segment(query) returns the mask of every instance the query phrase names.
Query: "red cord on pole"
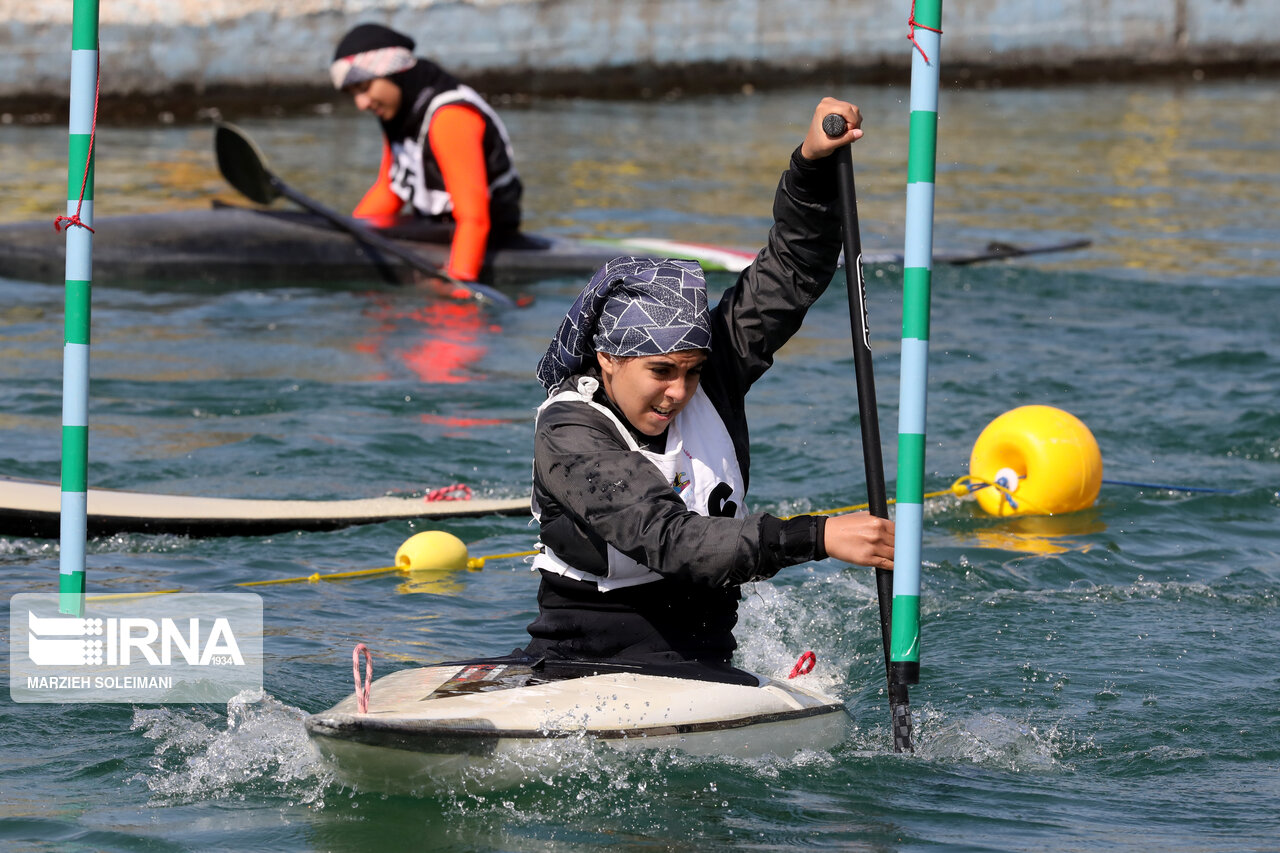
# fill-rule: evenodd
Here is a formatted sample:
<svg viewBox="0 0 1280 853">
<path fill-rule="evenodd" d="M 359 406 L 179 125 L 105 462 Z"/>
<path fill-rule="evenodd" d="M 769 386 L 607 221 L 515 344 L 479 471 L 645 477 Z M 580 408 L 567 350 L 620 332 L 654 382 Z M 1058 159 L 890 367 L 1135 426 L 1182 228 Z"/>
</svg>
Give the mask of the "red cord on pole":
<svg viewBox="0 0 1280 853">
<path fill-rule="evenodd" d="M 918 23 L 914 17 L 915 7 L 915 0 L 912 0 L 912 5 L 908 23 L 911 29 L 907 38 L 921 54 L 925 61 L 929 62 L 928 56 L 915 38 L 915 28 L 919 27 L 942 35 L 942 30 Z"/>
<path fill-rule="evenodd" d="M 61 215 L 55 218 L 54 223 L 55 231 L 62 231 L 62 223 L 66 222 L 66 228 L 77 226 L 82 227 L 94 234 L 94 229 L 81 221 L 80 216 L 90 168 L 92 162 L 94 145 L 95 141 L 100 89 L 100 53 L 97 62 L 95 100 L 88 151 L 86 157 L 85 170 L 76 211 L 72 216 Z"/>
</svg>

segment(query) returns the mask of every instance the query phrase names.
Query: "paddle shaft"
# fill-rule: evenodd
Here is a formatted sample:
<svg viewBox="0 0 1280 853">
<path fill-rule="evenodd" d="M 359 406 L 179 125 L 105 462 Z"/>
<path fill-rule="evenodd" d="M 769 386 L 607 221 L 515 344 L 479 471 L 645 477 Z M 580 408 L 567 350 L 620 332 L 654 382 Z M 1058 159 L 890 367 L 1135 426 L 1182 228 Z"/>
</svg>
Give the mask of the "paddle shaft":
<svg viewBox="0 0 1280 853">
<path fill-rule="evenodd" d="M 373 231 L 352 218 L 338 213 L 291 187 L 265 167 L 263 156 L 251 139 L 240 129 L 228 123 L 220 122 L 215 131 L 215 154 L 220 172 L 233 187 L 255 203 L 268 205 L 281 195 L 371 247 L 401 260 L 412 268 L 441 279 L 463 289 L 476 299 L 484 299 L 505 307 L 514 306 L 514 301 L 496 289 L 477 283 L 458 280 L 416 253 Z"/>
<path fill-rule="evenodd" d="M 845 264 L 850 320 L 869 512 L 876 517 L 888 519 L 888 508 L 878 421 L 878 415 L 868 323 L 855 185 L 850 147 L 846 145 L 835 152 L 838 188 L 840 196 Z M 876 583 L 895 752 L 912 751 L 910 714 L 907 685 L 893 683 L 890 658 L 893 582 L 891 570 L 876 569 Z M 824 119 L 824 129 L 831 138 L 844 134 L 846 124 L 842 116 L 830 115 Z"/>
<path fill-rule="evenodd" d="M 1040 246 L 1025 247 L 995 242 L 990 243 L 985 252 L 976 253 L 970 256 L 946 261 L 953 265 L 968 265 L 992 260 L 1046 253 L 1066 251 L 1085 248 L 1092 244 L 1092 240 L 1086 239 L 1079 239 L 1071 241 Z"/>
<path fill-rule="evenodd" d="M 320 216 L 375 249 L 398 258 L 411 267 L 429 275 L 435 276 L 468 290 L 475 296 L 490 300 L 505 307 L 514 306 L 514 301 L 496 289 L 478 283 L 461 281 L 450 276 L 438 267 L 416 253 L 365 227 L 354 220 L 331 209 L 287 185 L 275 175 L 267 172 L 272 187 L 279 195 Z"/>
</svg>

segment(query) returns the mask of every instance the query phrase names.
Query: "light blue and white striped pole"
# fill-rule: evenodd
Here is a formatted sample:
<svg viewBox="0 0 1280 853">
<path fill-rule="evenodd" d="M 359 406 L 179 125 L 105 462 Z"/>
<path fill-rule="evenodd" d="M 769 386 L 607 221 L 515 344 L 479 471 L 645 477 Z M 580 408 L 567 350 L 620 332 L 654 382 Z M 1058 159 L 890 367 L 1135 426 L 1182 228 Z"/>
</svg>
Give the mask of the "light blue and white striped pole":
<svg viewBox="0 0 1280 853">
<path fill-rule="evenodd" d="M 930 289 L 931 283 L 938 92 L 941 31 L 941 0 L 914 0 L 911 17 L 912 62 L 903 298 L 903 328 L 901 356 L 896 527 L 890 650 L 890 683 L 914 684 L 919 682 L 919 600 L 923 527 L 923 487 Z"/>
<path fill-rule="evenodd" d="M 99 13 L 98 0 L 74 0 L 73 13 L 69 122 L 67 214 L 58 221 L 66 222 L 66 244 L 60 543 L 59 611 L 76 616 L 83 616 L 86 579 L 89 341 L 94 169 L 92 148 L 98 86 L 98 43 Z"/>
</svg>

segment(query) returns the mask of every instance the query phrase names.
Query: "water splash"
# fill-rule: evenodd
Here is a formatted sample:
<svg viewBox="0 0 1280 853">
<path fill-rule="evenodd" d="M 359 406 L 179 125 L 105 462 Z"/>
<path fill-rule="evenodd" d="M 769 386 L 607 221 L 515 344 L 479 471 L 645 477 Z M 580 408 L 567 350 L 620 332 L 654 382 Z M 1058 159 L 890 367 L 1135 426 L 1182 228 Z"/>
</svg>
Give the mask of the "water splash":
<svg viewBox="0 0 1280 853">
<path fill-rule="evenodd" d="M 1061 758 L 1072 748 L 1073 738 L 1060 730 L 1056 724 L 1042 727 L 1026 721 L 1017 721 L 999 713 L 988 713 L 947 723 L 937 714 L 922 711 L 917 755 L 922 758 L 950 763 L 969 763 L 1016 772 L 1056 772 L 1071 769 Z"/>
<path fill-rule="evenodd" d="M 836 756 L 820 750 L 804 750 L 793 755 L 746 758 L 694 755 L 677 748 L 617 748 L 586 736 L 532 744 L 504 759 L 518 766 L 542 766 L 512 785 L 493 790 L 487 775 L 477 774 L 437 795 L 446 813 L 464 819 L 455 825 L 489 824 L 513 846 L 528 849 L 525 831 L 553 821 L 566 827 L 586 849 L 620 838 L 663 836 L 693 838 L 701 832 L 709 814 L 722 814 L 748 789 L 804 772 L 829 773 L 839 765 Z M 545 762 L 548 750 L 557 753 L 553 767 Z"/>
<path fill-rule="evenodd" d="M 168 553 L 190 549 L 192 541 L 189 537 L 170 534 L 132 534 L 118 533 L 110 536 L 89 538 L 86 543 L 86 553 L 91 554 L 129 554 Z M 16 537 L 0 537 L 0 556 L 18 556 L 42 558 L 54 558 L 60 554 L 60 542 L 56 540 Z"/>
<path fill-rule="evenodd" d="M 831 695 L 843 695 L 847 690 L 846 678 L 851 667 L 858 667 L 872 648 L 864 641 L 869 637 L 878 638 L 878 614 L 872 613 L 876 599 L 875 588 L 846 573 L 835 575 L 814 575 L 799 586 L 784 586 L 769 582 L 759 582 L 745 587 L 736 634 L 739 641 L 738 665 L 753 672 L 785 680 L 803 651 L 814 650 L 819 661 L 813 672 L 805 676 L 801 686 Z"/>
<path fill-rule="evenodd" d="M 212 799 L 244 799 L 263 796 L 282 796 L 297 802 L 316 803 L 332 780 L 308 740 L 301 722 L 306 713 L 261 693 L 246 690 L 227 703 L 225 716 L 213 710 L 169 706 L 136 709 L 131 727 L 156 744 L 149 771 L 128 780 L 144 782 L 160 802 L 186 803 Z"/>
<path fill-rule="evenodd" d="M 0 557 L 10 556 L 44 558 L 56 557 L 59 552 L 58 543 L 54 541 L 35 539 L 0 537 Z"/>
</svg>

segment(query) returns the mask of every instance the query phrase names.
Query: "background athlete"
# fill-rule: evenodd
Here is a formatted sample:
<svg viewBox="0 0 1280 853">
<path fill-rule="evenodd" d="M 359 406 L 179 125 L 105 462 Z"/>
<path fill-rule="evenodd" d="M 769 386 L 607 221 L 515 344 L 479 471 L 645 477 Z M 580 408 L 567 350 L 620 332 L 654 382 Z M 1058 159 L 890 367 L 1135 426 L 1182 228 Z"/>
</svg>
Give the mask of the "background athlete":
<svg viewBox="0 0 1280 853">
<path fill-rule="evenodd" d="M 519 228 L 522 185 L 516 171 L 510 139 L 498 115 L 477 93 L 431 61 L 413 56 L 414 40 L 379 24 L 360 24 L 348 32 L 337 45 L 330 73 L 335 87 L 352 95 L 357 109 L 375 114 L 384 133 L 384 150 L 378 178 L 353 211 L 354 215 L 380 225 L 390 224 L 407 204 L 419 216 L 454 225 L 447 274 L 462 281 L 476 281 L 480 276 L 487 246 Z"/>
</svg>

